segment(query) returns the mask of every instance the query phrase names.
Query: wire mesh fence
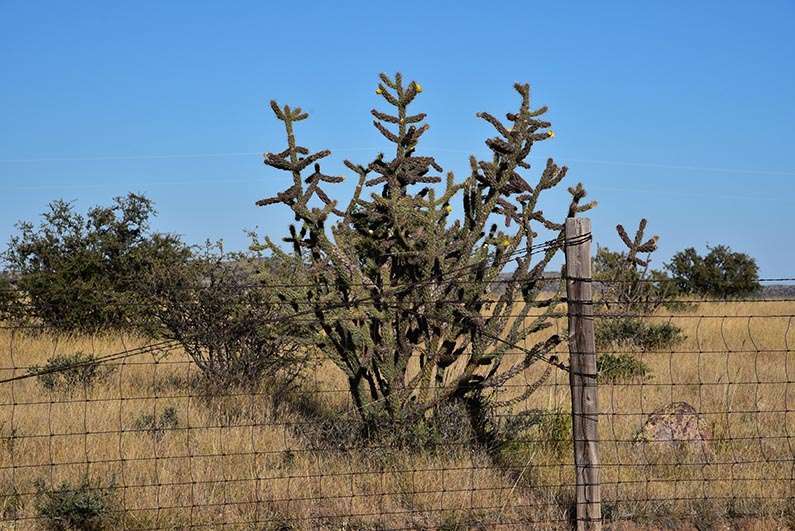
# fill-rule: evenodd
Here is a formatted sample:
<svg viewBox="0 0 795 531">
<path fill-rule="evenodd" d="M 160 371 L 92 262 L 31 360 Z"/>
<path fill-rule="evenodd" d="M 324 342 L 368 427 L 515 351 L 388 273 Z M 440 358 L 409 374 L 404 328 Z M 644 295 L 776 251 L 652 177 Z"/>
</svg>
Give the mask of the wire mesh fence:
<svg viewBox="0 0 795 531">
<path fill-rule="evenodd" d="M 266 378 L 250 386 L 210 386 L 178 341 L 158 341 L 121 334 L 66 336 L 47 329 L 8 325 L 0 331 L 3 345 L 0 369 L 0 509 L 4 527 L 167 529 L 196 528 L 265 529 L 567 528 L 575 518 L 575 465 L 572 445 L 569 349 L 558 347 L 518 373 L 488 396 L 489 412 L 485 418 L 465 402 L 440 406 L 429 423 L 418 420 L 377 430 L 362 424 L 344 375 L 325 356 L 316 352 L 295 379 Z M 758 298 L 743 300 L 672 298 L 652 312 L 617 308 L 606 292 L 598 290 L 592 303 L 598 355 L 599 473 L 604 521 L 697 522 L 710 528 L 725 520 L 745 519 L 760 527 L 779 528 L 792 525 L 795 478 L 795 413 L 792 406 L 794 387 L 795 298 Z M 522 361 L 545 336 L 567 333 L 567 304 L 561 299 L 552 326 L 510 346 L 507 357 Z M 649 330 L 674 336 L 656 341 L 639 340 Z M 530 324 L 534 316 L 516 313 L 510 316 Z"/>
<path fill-rule="evenodd" d="M 2 403 L 4 516 L 23 528 L 47 516 L 35 511 L 36 500 L 70 490 L 86 496 L 95 491 L 98 500 L 111 499 L 119 505 L 107 509 L 125 515 L 125 528 L 160 528 L 231 525 L 335 527 L 384 522 L 391 527 L 437 526 L 437 522 L 465 513 L 503 509 L 514 515 L 524 506 L 541 504 L 516 494 L 514 507 L 504 508 L 503 496 L 514 487 L 477 447 L 453 411 L 447 433 L 429 434 L 420 443 L 392 433 L 377 439 L 358 436 L 357 419 L 343 384 L 329 368 L 318 365 L 303 387 L 274 395 L 267 385 L 255 390 L 203 390 L 195 366 L 175 351 L 163 360 L 164 350 L 154 350 L 113 363 L 96 383 L 85 380 L 68 388 L 48 387 L 46 374 L 5 383 Z M 9 346 L 14 358 L 43 362 L 57 353 L 86 349 L 85 339 L 65 340 L 9 334 Z M 114 348 L 121 338 L 95 338 L 90 348 Z M 15 369 L 20 372 L 33 368 L 19 364 Z"/>
<path fill-rule="evenodd" d="M 785 516 L 793 494 L 793 447 L 791 438 L 795 422 L 790 403 L 792 387 L 791 301 L 748 301 L 686 303 L 690 313 L 642 317 L 658 324 L 674 325 L 682 331 L 683 339 L 674 346 L 662 349 L 633 350 L 616 346 L 600 349 L 602 363 L 600 424 L 602 469 L 602 491 L 609 508 L 619 516 L 661 516 L 668 514 L 688 514 L 700 519 L 750 515 Z M 605 361 L 631 359 L 631 366 L 606 367 Z M 609 368 L 617 373 L 611 379 Z M 604 316 L 614 320 L 621 316 Z"/>
</svg>

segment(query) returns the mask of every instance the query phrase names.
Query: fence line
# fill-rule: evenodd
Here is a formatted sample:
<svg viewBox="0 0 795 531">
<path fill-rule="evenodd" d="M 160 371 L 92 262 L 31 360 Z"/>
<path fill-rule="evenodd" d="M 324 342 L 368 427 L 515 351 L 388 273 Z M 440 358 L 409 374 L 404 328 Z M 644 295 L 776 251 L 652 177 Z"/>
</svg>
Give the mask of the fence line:
<svg viewBox="0 0 795 531">
<path fill-rule="evenodd" d="M 344 378 L 321 353 L 313 353 L 301 378 L 285 382 L 270 378 L 251 388 L 209 387 L 177 341 L 154 342 L 114 335 L 62 337 L 44 327 L 4 326 L 0 331 L 4 351 L 0 359 L 0 518 L 6 527 L 25 529 L 70 518 L 67 507 L 89 507 L 95 519 L 126 529 L 218 528 L 323 529 L 534 528 L 598 527 L 601 521 L 693 521 L 710 528 L 725 520 L 741 517 L 764 526 L 781 527 L 792 524 L 795 495 L 795 373 L 794 299 L 688 300 L 682 311 L 646 311 L 606 308 L 617 301 L 602 299 L 596 288 L 593 301 L 577 292 L 555 300 L 554 326 L 524 341 L 507 345 L 506 355 L 526 360 L 535 342 L 553 333 L 566 334 L 567 321 L 592 323 L 597 367 L 578 366 L 577 357 L 594 353 L 587 343 L 555 348 L 486 397 L 496 405 L 489 413 L 485 432 L 507 434 L 487 440 L 472 430 L 467 408 L 440 409 L 436 424 L 410 422 L 376 434 L 363 430 Z M 590 459 L 584 476 L 578 442 L 596 443 L 593 434 L 582 438 L 578 418 L 599 426 L 598 461 Z M 598 409 L 587 412 L 569 390 L 582 385 L 583 374 L 598 383 Z M 46 362 L 79 352 L 93 356 L 61 367 Z M 570 269 L 569 282 L 589 284 L 587 276 Z M 593 508 L 595 487 L 600 489 L 600 514 L 583 510 Z M 509 311 L 508 319 L 524 318 L 527 327 L 534 317 Z M 657 334 L 674 334 L 675 342 L 665 344 Z M 445 385 L 413 388 L 439 392 Z M 569 238 L 569 245 L 589 241 Z M 288 316 L 299 323 L 303 313 Z"/>
</svg>

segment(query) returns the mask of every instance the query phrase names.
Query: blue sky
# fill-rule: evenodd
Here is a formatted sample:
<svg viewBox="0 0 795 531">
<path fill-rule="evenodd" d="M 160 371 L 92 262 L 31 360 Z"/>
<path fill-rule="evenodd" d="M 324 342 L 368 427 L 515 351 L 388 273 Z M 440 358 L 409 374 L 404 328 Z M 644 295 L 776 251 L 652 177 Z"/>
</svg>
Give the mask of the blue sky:
<svg viewBox="0 0 795 531">
<path fill-rule="evenodd" d="M 548 105 L 557 138 L 538 147 L 532 161 L 541 162 L 549 156 L 570 167 L 568 184 L 581 180 L 600 205 L 592 214 L 596 241 L 616 248 L 615 223 L 633 224 L 644 215 L 661 238 L 658 264 L 683 247 L 723 243 L 756 256 L 763 276 L 795 276 L 795 247 L 790 229 L 795 223 L 795 3 L 788 1 L 742 2 L 419 2 L 251 3 L 157 2 L 0 2 L 0 124 L 0 240 L 6 241 L 18 219 L 35 219 L 53 198 L 73 199 L 81 210 L 130 191 L 146 192 L 159 208 L 158 229 L 183 234 L 188 241 L 223 238 L 231 249 L 245 247 L 247 227 L 280 237 L 291 217 L 283 208 L 255 208 L 254 201 L 286 187 L 285 177 L 262 165 L 260 152 L 283 149 L 282 133 L 266 104 L 271 99 L 302 106 L 313 116 L 298 129 L 299 141 L 313 149 L 332 148 L 335 160 L 324 168 L 341 172 L 344 157 L 363 163 L 388 145 L 372 127 L 369 109 L 378 103 L 374 91 L 378 71 L 400 71 L 425 86 L 415 108 L 428 113 L 431 127 L 420 152 L 434 153 L 445 168 L 465 177 L 468 153 L 482 154 L 489 127 L 473 116 L 482 109 L 500 115 L 516 106 L 513 81 L 531 82 L 535 105 Z M 548 215 L 564 211 L 564 194 L 553 194 L 543 206 Z M 340 197 L 351 190 L 342 184 Z"/>
</svg>

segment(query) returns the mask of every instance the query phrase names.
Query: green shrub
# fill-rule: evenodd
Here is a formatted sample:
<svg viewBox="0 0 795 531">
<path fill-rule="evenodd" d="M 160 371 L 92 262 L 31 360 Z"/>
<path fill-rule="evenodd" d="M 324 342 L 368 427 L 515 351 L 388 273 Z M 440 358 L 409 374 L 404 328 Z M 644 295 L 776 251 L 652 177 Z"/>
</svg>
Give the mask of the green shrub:
<svg viewBox="0 0 795 531">
<path fill-rule="evenodd" d="M 7 249 L 2 256 L 11 283 L 17 290 L 17 300 L 8 301 L 8 297 L 0 297 L 0 310 L 7 309 L 3 317 L 44 324 L 62 331 L 93 332 L 104 329 L 124 329 L 132 326 L 145 308 L 140 287 L 140 275 L 151 269 L 154 263 L 163 264 L 181 263 L 188 259 L 189 252 L 177 236 L 151 232 L 149 223 L 155 212 L 151 201 L 142 195 L 130 194 L 115 198 L 111 207 L 92 207 L 86 215 L 78 214 L 71 203 L 60 200 L 51 203 L 38 227 L 23 221 L 17 225 L 18 233 L 10 238 Z"/>
<path fill-rule="evenodd" d="M 6 274 L 0 272 L 0 322 L 21 322 L 24 312 L 24 306 L 21 302 L 20 294 Z"/>
<path fill-rule="evenodd" d="M 567 452 L 571 451 L 572 437 L 572 427 L 571 414 L 559 408 L 548 410 L 532 410 L 519 415 L 514 415 L 504 419 L 500 430 L 501 436 L 501 456 L 509 461 L 526 462 L 531 461 L 538 453 L 545 454 L 556 459 L 562 458 Z"/>
<path fill-rule="evenodd" d="M 93 354 L 85 354 L 80 352 L 68 355 L 58 355 L 48 359 L 44 366 L 34 366 L 28 369 L 28 374 L 34 375 L 40 384 L 48 391 L 56 391 L 73 392 L 80 389 L 87 389 L 104 380 L 114 371 L 115 367 L 102 365 Z"/>
<path fill-rule="evenodd" d="M 441 403 L 431 415 L 426 415 L 398 429 L 391 425 L 391 430 L 385 429 L 375 430 L 376 437 L 388 439 L 384 442 L 391 447 L 405 448 L 416 450 L 423 450 L 433 453 L 449 452 L 451 447 L 460 448 L 466 448 L 483 441 L 473 427 L 471 412 L 465 403 L 461 401 Z M 384 415 L 384 423 L 390 423 L 388 416 Z"/>
<path fill-rule="evenodd" d="M 168 406 L 163 411 L 159 417 L 155 414 L 144 414 L 137 418 L 133 426 L 135 430 L 147 432 L 157 441 L 160 441 L 168 430 L 172 430 L 178 427 L 178 419 L 176 409 L 172 406 Z"/>
<path fill-rule="evenodd" d="M 651 377 L 651 371 L 646 363 L 640 360 L 630 353 L 623 353 L 615 354 L 607 353 L 598 355 L 597 368 L 598 378 L 604 382 L 614 383 L 625 382 L 635 380 L 645 380 Z"/>
<path fill-rule="evenodd" d="M 600 320 L 595 328 L 595 336 L 598 350 L 602 351 L 614 347 L 633 347 L 643 351 L 661 350 L 670 348 L 683 341 L 685 337 L 681 329 L 671 323 L 651 323 L 639 318 L 605 318 Z"/>
<path fill-rule="evenodd" d="M 701 257 L 694 248 L 688 248 L 674 255 L 666 266 L 681 292 L 725 298 L 740 297 L 752 295 L 762 289 L 758 279 L 758 268 L 754 259 L 746 254 L 732 251 L 728 246 L 719 245 L 715 247 L 708 247 L 709 251 L 705 256 Z"/>
<path fill-rule="evenodd" d="M 535 432 L 541 441 L 537 443 L 541 449 L 559 458 L 571 449 L 572 433 L 572 428 L 571 415 L 559 408 L 539 413 Z"/>
<path fill-rule="evenodd" d="M 23 498 L 15 485 L 4 483 L 0 489 L 0 516 L 4 520 L 13 520 L 17 518 L 24 505 Z"/>
<path fill-rule="evenodd" d="M 37 516 L 41 519 L 44 528 L 53 531 L 77 530 L 82 531 L 99 531 L 109 529 L 114 529 L 120 520 L 120 507 L 112 483 L 107 487 L 98 487 L 85 477 L 77 486 L 65 481 L 55 488 L 47 487 L 43 480 L 37 480 L 36 485 L 36 495 L 34 499 L 34 505 Z"/>
</svg>

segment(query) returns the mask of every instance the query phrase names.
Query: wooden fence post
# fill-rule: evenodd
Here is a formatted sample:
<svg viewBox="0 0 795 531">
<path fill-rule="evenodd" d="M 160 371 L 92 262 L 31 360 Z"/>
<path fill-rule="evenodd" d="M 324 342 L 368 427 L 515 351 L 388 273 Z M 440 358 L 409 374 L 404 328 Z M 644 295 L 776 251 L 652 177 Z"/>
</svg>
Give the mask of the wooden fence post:
<svg viewBox="0 0 795 531">
<path fill-rule="evenodd" d="M 591 244 L 591 221 L 586 218 L 568 218 L 565 227 L 565 250 L 570 362 L 570 379 L 575 468 L 576 474 L 576 514 L 578 530 L 602 530 L 598 450 L 598 416 L 595 343 L 592 299 Z"/>
</svg>

